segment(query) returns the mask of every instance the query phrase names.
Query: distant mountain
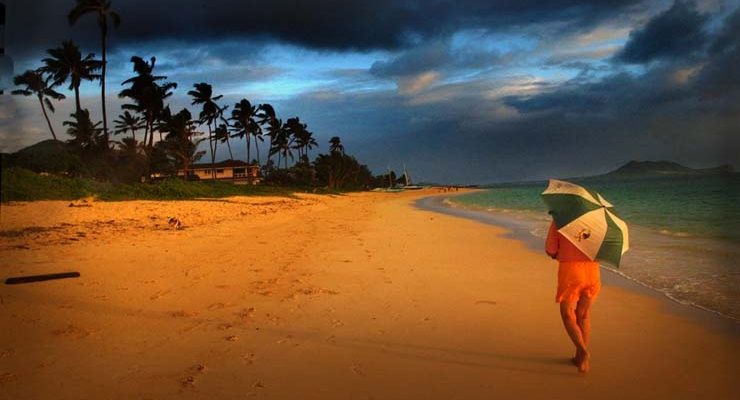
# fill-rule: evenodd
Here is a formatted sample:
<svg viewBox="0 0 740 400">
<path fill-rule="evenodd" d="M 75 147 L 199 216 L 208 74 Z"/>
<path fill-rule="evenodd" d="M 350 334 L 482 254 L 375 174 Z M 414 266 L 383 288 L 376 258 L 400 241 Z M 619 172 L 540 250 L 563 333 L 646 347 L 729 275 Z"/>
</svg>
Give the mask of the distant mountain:
<svg viewBox="0 0 740 400">
<path fill-rule="evenodd" d="M 614 179 L 657 178 L 655 177 L 688 176 L 712 176 L 733 174 L 734 170 L 732 166 L 727 164 L 713 168 L 699 169 L 695 169 L 684 166 L 674 162 L 666 161 L 635 161 L 633 160 L 613 171 L 602 175 L 587 177 L 589 179 L 599 178 Z"/>
<path fill-rule="evenodd" d="M 11 154 L 3 153 L 0 157 L 2 161 L 2 168 L 16 167 L 20 167 L 31 170 L 35 172 L 62 172 L 67 171 L 71 167 L 79 164 L 79 159 L 68 150 L 68 146 L 63 142 L 50 139 L 42 141 Z"/>
</svg>

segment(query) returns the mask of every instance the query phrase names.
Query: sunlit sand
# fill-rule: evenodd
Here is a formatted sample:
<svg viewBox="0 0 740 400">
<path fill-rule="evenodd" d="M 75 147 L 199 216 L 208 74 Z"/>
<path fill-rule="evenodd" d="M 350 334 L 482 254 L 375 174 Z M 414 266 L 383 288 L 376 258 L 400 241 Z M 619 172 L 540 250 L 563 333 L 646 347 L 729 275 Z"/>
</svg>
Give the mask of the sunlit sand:
<svg viewBox="0 0 740 400">
<path fill-rule="evenodd" d="M 230 198 L 221 200 L 168 202 L 90 202 L 88 207 L 69 207 L 70 202 L 52 201 L 2 204 L 0 262 L 3 278 L 77 270 L 81 277 L 0 287 L 0 399 L 152 398 L 395 399 L 547 398 L 654 399 L 732 398 L 738 393 L 738 333 L 721 329 L 691 316 L 669 311 L 661 299 L 607 282 L 594 306 L 589 375 L 579 374 L 571 362 L 572 346 L 563 330 L 554 297 L 557 265 L 547 257 L 506 236 L 502 228 L 414 208 L 413 200 L 433 194 L 429 190 L 410 193 L 362 193 L 337 196 L 300 195 L 296 198 Z M 172 216 L 182 222 L 179 230 L 167 223 Z"/>
</svg>

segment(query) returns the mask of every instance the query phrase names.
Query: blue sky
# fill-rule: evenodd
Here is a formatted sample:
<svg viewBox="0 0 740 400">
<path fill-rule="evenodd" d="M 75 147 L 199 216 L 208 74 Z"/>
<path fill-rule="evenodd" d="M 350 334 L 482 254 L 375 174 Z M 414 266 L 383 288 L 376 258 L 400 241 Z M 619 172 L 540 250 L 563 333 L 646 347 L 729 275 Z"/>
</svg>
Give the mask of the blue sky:
<svg viewBox="0 0 740 400">
<path fill-rule="evenodd" d="M 740 124 L 740 89 L 731 65 L 738 60 L 740 20 L 737 1 L 521 1 L 355 1 L 293 2 L 277 0 L 259 9 L 256 2 L 220 0 L 205 2 L 112 1 L 124 20 L 120 28 L 111 32 L 108 79 L 109 123 L 120 112 L 119 83 L 131 76 L 130 56 L 157 57 L 156 73 L 179 85 L 170 103 L 174 111 L 187 106 L 197 116 L 186 93 L 194 83 L 209 82 L 228 106 L 245 97 L 253 103 L 272 103 L 281 119 L 299 116 L 311 129 L 325 152 L 329 137 L 341 136 L 347 150 L 377 173 L 406 164 L 417 179 L 441 182 L 479 183 L 575 176 L 606 172 L 632 159 L 669 159 L 699 168 L 738 161 L 740 151 L 737 128 Z M 38 67 L 46 49 L 58 46 L 63 38 L 73 38 L 87 52 L 101 52 L 93 19 L 70 28 L 64 16 L 74 2 L 42 0 L 31 9 L 27 2 L 9 1 L 5 44 L 17 72 Z M 0 151 L 12 151 L 50 137 L 36 101 L 6 94 L 0 98 Z M 82 86 L 83 106 L 99 117 L 99 84 L 87 83 Z M 59 132 L 74 103 L 70 92 L 67 100 L 59 103 L 52 120 Z M 237 158 L 243 151 L 243 144 L 233 143 Z M 162 11 L 176 4 L 178 12 Z"/>
</svg>

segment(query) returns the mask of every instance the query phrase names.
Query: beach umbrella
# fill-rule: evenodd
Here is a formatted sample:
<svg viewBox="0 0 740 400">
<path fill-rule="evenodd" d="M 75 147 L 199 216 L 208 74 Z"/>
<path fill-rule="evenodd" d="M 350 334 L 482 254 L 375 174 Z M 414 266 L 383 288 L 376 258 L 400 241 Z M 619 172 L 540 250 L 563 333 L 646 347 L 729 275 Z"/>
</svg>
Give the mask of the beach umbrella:
<svg viewBox="0 0 740 400">
<path fill-rule="evenodd" d="M 629 249 L 628 228 L 625 222 L 616 215 L 612 205 L 598 193 L 573 183 L 551 179 L 547 188 L 541 195 L 549 211 L 559 232 L 568 240 L 592 260 L 597 260 L 618 268 L 622 255 Z"/>
</svg>

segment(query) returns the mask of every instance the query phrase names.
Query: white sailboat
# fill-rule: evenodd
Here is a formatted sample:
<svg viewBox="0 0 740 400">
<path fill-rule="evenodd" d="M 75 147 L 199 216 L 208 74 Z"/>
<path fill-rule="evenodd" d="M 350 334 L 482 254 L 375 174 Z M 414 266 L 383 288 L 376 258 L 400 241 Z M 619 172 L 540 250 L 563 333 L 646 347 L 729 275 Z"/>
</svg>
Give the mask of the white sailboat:
<svg viewBox="0 0 740 400">
<path fill-rule="evenodd" d="M 414 185 L 413 186 L 411 178 L 406 169 L 405 163 L 404 165 L 404 170 L 405 184 L 403 188 L 406 190 L 418 190 L 423 188 L 422 186 Z"/>
</svg>

